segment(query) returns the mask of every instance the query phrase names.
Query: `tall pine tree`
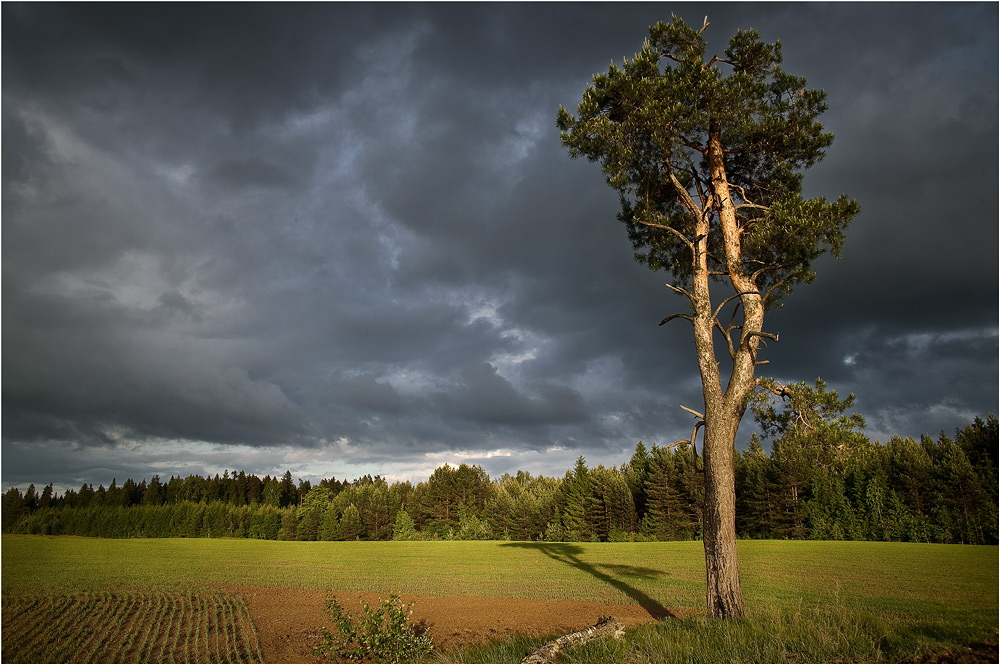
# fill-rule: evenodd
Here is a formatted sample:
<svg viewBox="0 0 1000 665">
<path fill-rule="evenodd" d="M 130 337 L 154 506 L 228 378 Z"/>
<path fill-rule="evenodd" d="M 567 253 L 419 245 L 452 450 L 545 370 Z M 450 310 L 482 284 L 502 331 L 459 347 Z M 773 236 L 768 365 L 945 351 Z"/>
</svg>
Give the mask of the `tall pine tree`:
<svg viewBox="0 0 1000 665">
<path fill-rule="evenodd" d="M 833 138 L 815 118 L 826 109 L 824 91 L 807 89 L 805 80 L 782 71 L 781 43 L 765 44 L 755 30 L 738 31 L 722 54 L 706 59 L 705 24 L 697 31 L 675 16 L 672 22 L 653 25 L 641 51 L 631 60 L 593 77 L 575 115 L 560 106 L 557 121 L 563 143 L 573 157 L 582 156 L 600 163 L 609 185 L 620 193 L 620 220 L 625 223 L 638 260 L 655 270 L 665 269 L 675 276 L 670 288 L 685 299 L 689 307 L 662 320 L 688 320 L 693 329 L 704 403 L 697 425 L 705 428 L 703 449 L 705 466 L 704 542 L 707 576 L 706 603 L 711 617 L 738 617 L 744 614 L 736 547 L 734 455 L 736 435 L 754 385 L 760 341 L 778 337 L 764 328 L 764 314 L 797 284 L 813 280 L 811 265 L 824 251 L 839 252 L 846 227 L 859 208 L 844 196 L 831 204 L 821 198 L 805 200 L 801 194 L 802 171 L 822 158 Z M 728 356 L 728 363 L 719 363 L 719 350 Z"/>
</svg>

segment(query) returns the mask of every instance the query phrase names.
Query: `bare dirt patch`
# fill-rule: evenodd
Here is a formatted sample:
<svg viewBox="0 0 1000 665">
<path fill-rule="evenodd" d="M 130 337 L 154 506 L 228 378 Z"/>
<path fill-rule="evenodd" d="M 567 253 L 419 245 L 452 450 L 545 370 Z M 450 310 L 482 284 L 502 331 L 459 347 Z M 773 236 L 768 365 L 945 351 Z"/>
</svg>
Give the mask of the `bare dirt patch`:
<svg viewBox="0 0 1000 665">
<path fill-rule="evenodd" d="M 430 629 L 435 648 L 445 650 L 460 646 L 493 641 L 507 634 L 535 635 L 541 637 L 568 633 L 593 625 L 602 617 L 612 615 L 629 628 L 672 615 L 666 611 L 652 613 L 637 605 L 568 601 L 542 601 L 487 597 L 446 597 L 406 595 L 401 597 L 404 603 L 414 603 L 412 622 Z M 311 650 L 320 644 L 319 628 L 332 626 L 324 609 L 326 591 L 233 586 L 228 588 L 243 597 L 256 627 L 263 657 L 266 663 L 323 663 Z M 344 608 L 353 611 L 360 610 L 359 596 L 371 605 L 379 603 L 378 595 L 336 591 L 334 595 Z"/>
</svg>

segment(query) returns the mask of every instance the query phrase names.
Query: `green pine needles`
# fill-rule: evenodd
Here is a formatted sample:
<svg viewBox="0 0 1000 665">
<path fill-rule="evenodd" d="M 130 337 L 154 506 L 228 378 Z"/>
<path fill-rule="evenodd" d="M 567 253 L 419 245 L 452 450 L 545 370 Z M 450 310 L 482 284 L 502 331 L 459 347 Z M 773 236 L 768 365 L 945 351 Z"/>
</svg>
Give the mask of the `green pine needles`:
<svg viewBox="0 0 1000 665">
<path fill-rule="evenodd" d="M 429 630 L 419 630 L 408 622 L 412 613 L 413 603 L 405 605 L 395 593 L 372 608 L 365 600 L 359 598 L 364 614 L 357 623 L 352 615 L 346 612 L 335 597 L 329 596 L 326 602 L 326 609 L 338 631 L 332 634 L 325 626 L 321 630 L 323 644 L 313 650 L 317 656 L 325 656 L 336 662 L 343 658 L 356 662 L 369 661 L 384 663 L 408 662 L 429 654 L 433 647 Z"/>
<path fill-rule="evenodd" d="M 782 71 L 781 42 L 765 43 L 756 30 L 738 30 L 722 53 L 706 59 L 708 21 L 697 31 L 675 15 L 671 23 L 657 23 L 634 58 L 593 77 L 575 114 L 560 106 L 556 122 L 571 157 L 584 157 L 600 164 L 608 184 L 619 192 L 622 208 L 618 219 L 626 224 L 638 262 L 673 273 L 675 286 L 691 293 L 699 272 L 697 254 L 707 254 L 707 265 L 700 268 L 716 281 L 731 275 L 750 281 L 769 307 L 776 307 L 796 283 L 810 283 L 815 276 L 810 266 L 825 250 L 839 257 L 848 224 L 859 211 L 858 203 L 842 195 L 832 203 L 821 197 L 804 200 L 801 191 L 803 171 L 821 161 L 834 138 L 817 119 L 827 108 L 825 91 L 807 88 L 805 79 Z M 727 209 L 732 210 L 734 227 L 725 230 Z M 734 233 L 739 234 L 738 251 L 732 252 Z M 713 144 L 719 147 L 713 162 Z"/>
</svg>

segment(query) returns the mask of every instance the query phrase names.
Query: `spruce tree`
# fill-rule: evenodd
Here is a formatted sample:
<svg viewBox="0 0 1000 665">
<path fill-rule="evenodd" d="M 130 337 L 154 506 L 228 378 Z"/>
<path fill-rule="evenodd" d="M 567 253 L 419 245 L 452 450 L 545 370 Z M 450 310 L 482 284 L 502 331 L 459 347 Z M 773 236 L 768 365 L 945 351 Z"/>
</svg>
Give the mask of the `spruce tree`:
<svg viewBox="0 0 1000 665">
<path fill-rule="evenodd" d="M 563 522 L 572 539 L 588 541 L 592 536 L 592 529 L 588 511 L 589 498 L 591 490 L 590 475 L 584 456 L 579 456 L 572 472 L 568 472 L 563 482 L 565 491 Z"/>
<path fill-rule="evenodd" d="M 25 510 L 29 513 L 33 513 L 38 508 L 39 500 L 38 494 L 34 484 L 32 482 L 24 493 L 22 504 Z M 101 489 L 103 492 L 103 487 Z"/>
<path fill-rule="evenodd" d="M 623 469 L 623 473 L 632 495 L 636 513 L 636 519 L 640 521 L 645 517 L 647 506 L 647 497 L 645 488 L 649 473 L 650 461 L 650 456 L 643 442 L 639 441 L 636 446 L 635 451 L 628 463 Z"/>
<path fill-rule="evenodd" d="M 360 539 L 362 535 L 362 525 L 358 508 L 352 503 L 347 505 L 340 518 L 341 536 L 343 540 L 351 541 Z"/>
<path fill-rule="evenodd" d="M 685 499 L 679 479 L 677 454 L 670 449 L 654 447 L 647 486 L 648 503 L 647 524 L 657 538 L 661 540 L 682 540 L 691 539 L 695 532 L 688 515 L 688 503 Z"/>
<path fill-rule="evenodd" d="M 334 541 L 343 539 L 336 505 L 331 502 L 323 511 L 318 534 L 318 539 L 324 541 Z"/>
<path fill-rule="evenodd" d="M 292 479 L 290 471 L 287 471 L 278 485 L 279 507 L 294 506 L 298 504 L 298 491 Z"/>
<path fill-rule="evenodd" d="M 748 450 L 738 457 L 737 470 L 737 532 L 741 537 L 756 538 L 775 538 L 776 518 L 776 510 L 774 494 L 774 486 L 771 476 L 771 461 L 764 449 L 758 436 L 755 432 L 751 437 Z"/>
</svg>

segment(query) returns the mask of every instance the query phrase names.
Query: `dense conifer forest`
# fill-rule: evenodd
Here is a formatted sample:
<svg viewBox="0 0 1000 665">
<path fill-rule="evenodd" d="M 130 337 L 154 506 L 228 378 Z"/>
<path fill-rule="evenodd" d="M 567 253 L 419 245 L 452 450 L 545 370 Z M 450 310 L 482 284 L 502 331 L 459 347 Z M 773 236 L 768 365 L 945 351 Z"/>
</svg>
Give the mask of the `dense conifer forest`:
<svg viewBox="0 0 1000 665">
<path fill-rule="evenodd" d="M 390 482 L 369 475 L 351 482 L 328 479 L 315 484 L 293 480 L 291 472 L 273 478 L 228 471 L 221 476 L 115 481 L 95 489 L 89 483 L 59 495 L 49 487 L 7 490 L 2 499 L 3 532 L 111 537 L 232 537 L 293 540 L 482 539 L 576 541 L 683 540 L 701 537 L 703 478 L 701 457 L 689 443 L 648 447 L 640 442 L 631 458 L 618 468 L 588 467 L 583 457 L 561 478 L 534 476 L 524 472 L 492 479 L 478 465 L 439 466 L 425 482 Z M 878 540 L 986 544 L 998 543 L 997 418 L 991 415 L 957 431 L 954 437 L 892 438 L 883 445 L 853 431 L 858 422 L 843 418 L 818 424 L 799 417 L 772 420 L 764 432 L 776 435 L 768 453 L 755 435 L 746 451 L 737 454 L 737 529 L 742 538 Z"/>
</svg>

